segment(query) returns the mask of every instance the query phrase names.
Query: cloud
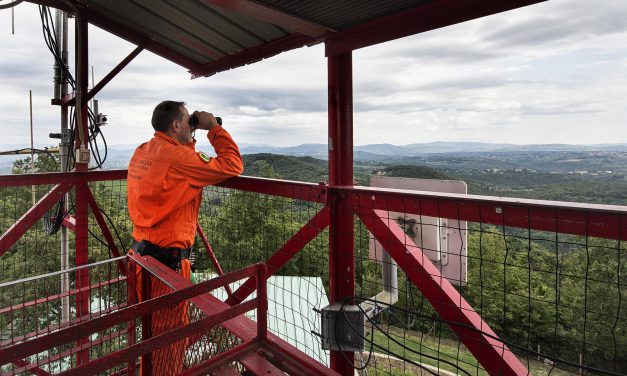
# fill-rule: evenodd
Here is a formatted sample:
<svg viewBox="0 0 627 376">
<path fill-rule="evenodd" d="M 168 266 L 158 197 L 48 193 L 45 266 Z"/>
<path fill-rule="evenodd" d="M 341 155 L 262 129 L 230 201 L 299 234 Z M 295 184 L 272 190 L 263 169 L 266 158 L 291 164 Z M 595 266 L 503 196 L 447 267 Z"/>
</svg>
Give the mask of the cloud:
<svg viewBox="0 0 627 376">
<path fill-rule="evenodd" d="M 627 3 L 622 0 L 603 1 L 603 5 L 575 0 L 555 0 L 362 49 L 353 53 L 353 67 L 355 144 L 386 142 L 400 144 L 443 140 L 505 142 L 610 142 L 622 136 L 627 111 L 623 108 L 627 98 L 627 22 Z M 303 143 L 327 141 L 327 63 L 322 43 L 288 52 L 254 64 L 193 81 L 186 70 L 145 50 L 98 94 L 101 111 L 108 115 L 110 123 L 103 130 L 109 144 L 135 144 L 151 137 L 150 116 L 155 105 L 163 99 L 185 100 L 190 109 L 204 109 L 223 116 L 226 126 L 238 142 L 287 146 Z M 29 139 L 25 126 L 28 122 L 28 89 L 34 92 L 37 138 L 48 143 L 47 133 L 58 129 L 59 109 L 51 106 L 53 61 L 43 41 L 37 7 L 24 2 L 16 8 L 16 34 L 11 36 L 9 28 L 0 31 L 0 111 L 8 115 L 3 120 L 3 143 L 23 143 Z M 97 82 L 134 49 L 133 45 L 94 27 L 90 27 L 90 60 Z M 10 12 L 0 12 L 0 26 L 10 25 Z"/>
<path fill-rule="evenodd" d="M 498 27 L 490 26 L 485 20 L 483 23 L 483 34 L 481 40 L 490 44 L 495 47 L 515 48 L 526 48 L 553 45 L 559 42 L 598 38 L 606 35 L 627 32 L 627 25 L 624 21 L 627 17 L 627 6 L 620 0 L 604 1 L 602 5 L 587 2 L 567 1 L 551 1 L 522 9 L 517 12 L 506 12 L 512 16 L 504 19 L 509 20 Z"/>
</svg>

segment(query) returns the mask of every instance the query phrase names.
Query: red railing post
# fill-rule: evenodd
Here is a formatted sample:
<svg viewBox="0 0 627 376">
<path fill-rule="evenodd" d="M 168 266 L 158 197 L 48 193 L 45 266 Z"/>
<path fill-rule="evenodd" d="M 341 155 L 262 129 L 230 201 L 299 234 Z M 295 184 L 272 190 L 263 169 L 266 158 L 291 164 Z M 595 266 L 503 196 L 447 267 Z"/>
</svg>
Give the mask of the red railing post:
<svg viewBox="0 0 627 376">
<path fill-rule="evenodd" d="M 329 145 L 329 184 L 332 192 L 329 196 L 330 217 L 329 256 L 329 270 L 330 298 L 331 304 L 354 298 L 354 229 L 353 210 L 347 203 L 344 197 L 333 193 L 333 188 L 339 186 L 353 186 L 353 163 L 352 78 L 352 52 L 328 56 L 328 123 Z M 330 356 L 330 367 L 335 371 L 343 375 L 354 375 L 354 353 L 350 352 L 341 353 L 333 350 Z M 347 303 L 352 305 L 352 300 Z"/>
<path fill-rule="evenodd" d="M 267 321 L 268 301 L 267 292 L 266 269 L 266 265 L 262 263 L 258 264 L 256 269 L 257 287 L 257 340 L 267 341 Z"/>
<path fill-rule="evenodd" d="M 138 303 L 137 288 L 137 281 L 136 274 L 137 264 L 133 259 L 127 258 L 128 262 L 127 267 L 128 272 L 127 275 L 127 306 L 132 306 Z M 128 347 L 133 346 L 136 342 L 136 320 L 134 319 L 128 322 L 127 331 L 127 341 Z M 134 359 L 128 363 L 127 370 L 127 375 L 135 375 L 136 364 L 136 360 Z"/>
<path fill-rule="evenodd" d="M 151 273 L 141 267 L 140 279 L 141 287 L 141 294 L 140 301 L 144 302 L 151 299 Z M 152 337 L 152 318 L 151 314 L 142 315 L 141 327 L 142 325 L 142 341 L 146 341 Z M 151 352 L 141 356 L 141 375 L 152 375 L 152 361 Z"/>
</svg>

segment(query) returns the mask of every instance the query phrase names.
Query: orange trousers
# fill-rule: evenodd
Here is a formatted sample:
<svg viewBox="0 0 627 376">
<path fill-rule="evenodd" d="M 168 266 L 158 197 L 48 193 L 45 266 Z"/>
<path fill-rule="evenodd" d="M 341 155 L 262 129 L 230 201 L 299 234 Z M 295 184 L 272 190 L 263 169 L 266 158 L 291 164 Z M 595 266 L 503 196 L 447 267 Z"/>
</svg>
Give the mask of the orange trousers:
<svg viewBox="0 0 627 376">
<path fill-rule="evenodd" d="M 183 339 L 154 351 L 151 358 L 152 366 L 152 376 L 170 376 L 178 374 L 182 371 L 187 345 L 187 340 Z M 153 337 L 189 324 L 188 311 L 188 303 L 185 301 L 176 305 L 165 307 L 158 311 L 153 312 L 151 316 L 151 328 Z M 150 298 L 161 296 L 172 292 L 172 289 L 155 277 L 150 275 Z M 136 290 L 138 294 L 138 301 L 142 301 L 142 276 L 149 272 L 143 273 L 141 266 L 137 265 L 136 270 Z M 191 265 L 189 260 L 185 259 L 181 261 L 181 271 L 178 273 L 185 279 L 190 280 L 191 270 Z M 140 364 L 140 376 L 148 376 L 143 364 Z M 133 253 L 132 249 L 129 253 Z"/>
</svg>

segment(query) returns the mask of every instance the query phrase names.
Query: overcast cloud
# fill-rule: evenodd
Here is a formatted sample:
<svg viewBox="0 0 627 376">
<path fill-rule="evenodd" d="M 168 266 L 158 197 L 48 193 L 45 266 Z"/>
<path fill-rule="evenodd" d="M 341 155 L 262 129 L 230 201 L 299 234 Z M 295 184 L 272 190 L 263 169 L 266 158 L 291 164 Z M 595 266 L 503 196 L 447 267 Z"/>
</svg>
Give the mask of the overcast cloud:
<svg viewBox="0 0 627 376">
<path fill-rule="evenodd" d="M 469 141 L 523 143 L 606 143 L 627 142 L 626 119 L 627 85 L 627 1 L 608 0 L 601 3 L 578 0 L 552 0 L 544 3 L 359 50 L 354 52 L 354 132 L 356 145 L 375 143 L 405 144 L 438 141 Z M 239 143 L 283 146 L 327 142 L 326 61 L 322 44 L 288 52 L 256 64 L 202 79 L 190 80 L 186 70 L 148 52 L 143 52 L 99 94 L 100 110 L 108 115 L 109 124 L 103 129 L 109 145 L 137 144 L 151 137 L 150 116 L 155 104 L 164 99 L 185 100 L 190 108 L 208 110 L 222 116 L 226 127 Z M 51 105 L 53 59 L 44 44 L 37 7 L 23 3 L 16 7 L 15 35 L 11 34 L 11 11 L 0 11 L 0 110 L 3 114 L 1 146 L 29 146 L 28 117 L 28 89 L 33 91 L 35 142 L 39 145 L 53 145 L 46 135 L 59 129 L 59 109 Z M 90 26 L 90 60 L 97 81 L 134 49 L 133 45 Z"/>
</svg>

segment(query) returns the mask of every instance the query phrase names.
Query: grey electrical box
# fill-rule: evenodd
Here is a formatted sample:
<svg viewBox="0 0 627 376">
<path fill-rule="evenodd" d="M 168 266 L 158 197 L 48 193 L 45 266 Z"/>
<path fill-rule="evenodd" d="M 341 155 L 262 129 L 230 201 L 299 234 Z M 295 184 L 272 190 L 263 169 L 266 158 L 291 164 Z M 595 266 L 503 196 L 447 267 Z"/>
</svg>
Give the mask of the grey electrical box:
<svg viewBox="0 0 627 376">
<path fill-rule="evenodd" d="M 322 349 L 327 350 L 353 352 L 364 350 L 364 325 L 365 321 L 363 312 L 358 306 L 337 303 L 322 308 L 321 315 Z"/>
</svg>

